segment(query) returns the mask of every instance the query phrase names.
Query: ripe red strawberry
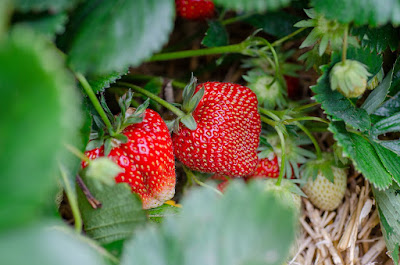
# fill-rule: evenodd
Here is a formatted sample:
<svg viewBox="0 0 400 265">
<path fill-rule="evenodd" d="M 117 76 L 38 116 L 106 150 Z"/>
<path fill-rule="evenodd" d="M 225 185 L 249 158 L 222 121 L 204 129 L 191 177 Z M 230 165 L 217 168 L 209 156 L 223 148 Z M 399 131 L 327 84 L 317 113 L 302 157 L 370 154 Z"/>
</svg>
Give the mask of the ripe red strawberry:
<svg viewBox="0 0 400 265">
<path fill-rule="evenodd" d="M 108 156 L 125 171 L 117 175 L 115 179 L 117 183 L 128 183 L 133 192 L 137 193 L 142 200 L 144 209 L 154 208 L 161 205 L 174 196 L 176 179 L 175 176 L 175 167 L 172 147 L 172 143 L 168 128 L 158 113 L 150 109 L 147 109 L 142 122 L 128 125 L 122 132 L 129 140 L 125 143 L 119 143 L 115 140 L 118 145 L 112 148 Z M 86 152 L 85 154 L 92 160 L 96 158 L 104 155 L 104 146 Z M 83 163 L 83 167 L 87 167 L 87 163 Z"/>
<path fill-rule="evenodd" d="M 177 15 L 183 18 L 191 20 L 199 20 L 213 17 L 214 13 L 214 5 L 213 1 L 209 0 L 175 0 L 176 10 Z"/>
<path fill-rule="evenodd" d="M 177 158 L 190 169 L 203 172 L 214 173 L 218 172 L 230 176 L 243 176 L 251 174 L 254 170 L 257 164 L 258 159 L 256 150 L 259 144 L 259 137 L 261 130 L 261 125 L 260 116 L 257 109 L 258 102 L 255 94 L 248 88 L 237 84 L 216 82 L 207 82 L 197 86 L 195 92 L 204 87 L 204 95 L 195 109 L 193 113 L 193 118 L 197 122 L 197 126 L 195 130 L 190 130 L 182 124 L 177 132 L 173 136 L 174 151 Z"/>
<path fill-rule="evenodd" d="M 284 78 L 286 82 L 288 98 L 292 99 L 296 99 L 300 96 L 299 93 L 299 79 L 296 77 L 290 76 L 286 76 L 285 74 Z"/>
<path fill-rule="evenodd" d="M 271 152 L 269 156 L 265 158 L 259 159 L 258 163 L 255 170 L 253 174 L 246 176 L 246 180 L 249 180 L 255 178 L 278 178 L 279 176 L 279 165 L 277 156 L 272 152 Z"/>
</svg>

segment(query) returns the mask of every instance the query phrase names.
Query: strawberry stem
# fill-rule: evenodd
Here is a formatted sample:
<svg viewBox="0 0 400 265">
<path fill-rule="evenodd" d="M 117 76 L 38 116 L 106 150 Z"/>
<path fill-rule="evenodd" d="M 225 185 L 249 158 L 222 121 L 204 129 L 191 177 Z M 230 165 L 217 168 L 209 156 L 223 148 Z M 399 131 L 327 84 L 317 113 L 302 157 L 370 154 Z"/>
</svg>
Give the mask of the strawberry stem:
<svg viewBox="0 0 400 265">
<path fill-rule="evenodd" d="M 72 214 L 74 218 L 75 227 L 75 231 L 79 234 L 81 233 L 82 226 L 83 224 L 81 214 L 79 210 L 79 205 L 78 207 L 76 192 L 74 192 L 72 186 L 71 188 L 70 182 L 68 178 L 66 170 L 65 170 L 61 164 L 59 164 L 60 172 L 64 186 L 66 195 L 68 199 L 70 207 L 71 207 Z"/>
<path fill-rule="evenodd" d="M 86 79 L 83 75 L 79 73 L 75 73 L 75 75 L 78 80 L 81 84 L 82 86 L 92 103 L 98 113 L 106 126 L 110 134 L 113 135 L 113 128 L 111 123 L 102 107 L 93 90 L 90 85 Z"/>
<path fill-rule="evenodd" d="M 189 169 L 185 166 L 183 166 L 185 173 L 188 177 L 188 178 L 192 180 L 197 184 L 201 186 L 212 190 L 218 194 L 222 196 L 224 194 L 217 189 L 209 185 L 208 185 L 201 181 L 197 179 L 194 173 Z"/>
<path fill-rule="evenodd" d="M 343 40 L 342 57 L 342 64 L 344 64 L 346 60 L 347 54 L 348 38 L 348 24 L 346 24 L 345 28 L 344 37 L 343 35 Z"/>
<path fill-rule="evenodd" d="M 283 120 L 284 125 L 285 124 L 288 124 L 299 121 L 318 121 L 323 123 L 330 124 L 329 121 L 326 120 L 318 117 L 308 116 L 304 117 L 301 117 L 290 119 Z"/>
<path fill-rule="evenodd" d="M 262 122 L 266 122 L 265 123 L 272 126 L 273 127 L 277 126 L 276 125 L 276 122 L 266 117 L 261 115 L 260 117 Z"/>
<path fill-rule="evenodd" d="M 101 208 L 102 204 L 101 202 L 100 202 L 96 199 L 94 197 L 91 193 L 82 179 L 78 174 L 76 177 L 76 180 L 78 184 L 85 196 L 87 200 L 94 210 L 95 209 Z"/>
<path fill-rule="evenodd" d="M 166 53 L 156 54 L 151 57 L 148 61 L 150 62 L 159 61 L 165 61 L 175 59 L 180 59 L 200 56 L 213 55 L 227 53 L 240 53 L 247 48 L 246 42 L 240 42 L 242 43 L 230 45 L 217 47 L 207 48 L 195 50 L 188 50 Z"/>
<path fill-rule="evenodd" d="M 296 120 L 295 125 L 299 128 L 309 137 L 313 144 L 315 148 L 316 152 L 317 159 L 321 159 L 322 157 L 321 149 L 320 148 L 318 143 L 315 138 L 309 130 L 303 125 L 299 122 L 298 123 Z"/>
<path fill-rule="evenodd" d="M 123 82 L 118 82 L 117 85 L 119 85 L 130 88 L 135 91 L 146 96 L 151 99 L 155 101 L 175 114 L 179 118 L 181 118 L 185 116 L 186 114 L 182 111 L 168 102 L 162 99 L 156 95 L 140 87 L 129 83 Z"/>
<path fill-rule="evenodd" d="M 159 61 L 163 61 L 175 59 L 180 59 L 201 56 L 222 54 L 225 53 L 240 53 L 244 51 L 248 48 L 249 43 L 248 39 L 240 43 L 231 45 L 217 47 L 207 48 L 195 50 L 188 50 L 166 53 L 162 53 L 153 55 L 148 61 L 150 62 Z M 270 45 L 273 47 L 278 46 L 282 43 L 298 34 L 307 28 L 301 28 L 282 38 L 277 40 Z M 227 24 L 234 23 L 229 21 Z"/>
<path fill-rule="evenodd" d="M 86 163 L 90 163 L 90 159 L 86 156 L 78 149 L 74 146 L 67 144 L 65 144 L 65 146 L 68 150 L 69 151 L 77 157 L 83 161 L 88 162 Z"/>
<path fill-rule="evenodd" d="M 286 172 L 285 165 L 286 156 L 285 143 L 285 138 L 283 134 L 280 129 L 276 128 L 276 130 L 281 142 L 281 153 L 282 151 L 281 158 L 281 162 L 279 172 L 278 180 L 277 181 L 276 186 L 280 186 L 282 180 Z"/>
</svg>

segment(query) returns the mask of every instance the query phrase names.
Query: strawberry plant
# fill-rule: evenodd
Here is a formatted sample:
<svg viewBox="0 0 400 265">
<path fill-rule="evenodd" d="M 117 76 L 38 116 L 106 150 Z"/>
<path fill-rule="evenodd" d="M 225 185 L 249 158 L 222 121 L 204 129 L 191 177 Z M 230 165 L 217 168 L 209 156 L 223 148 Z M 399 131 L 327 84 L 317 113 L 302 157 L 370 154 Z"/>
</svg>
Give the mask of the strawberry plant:
<svg viewBox="0 0 400 265">
<path fill-rule="evenodd" d="M 399 265 L 400 239 L 400 200 L 400 81 L 399 43 L 400 5 L 398 1 L 290 0 L 80 0 L 2 0 L 0 4 L 0 109 L 2 125 L 0 131 L 0 210 L 0 255 L 4 264 L 211 264 L 362 264 L 366 260 L 379 264 L 391 261 Z M 309 248 L 311 240 L 320 240 L 318 244 Z M 372 212 L 370 222 L 363 221 Z M 375 239 L 382 243 L 371 246 Z M 351 205 L 359 197 L 358 205 Z"/>
</svg>

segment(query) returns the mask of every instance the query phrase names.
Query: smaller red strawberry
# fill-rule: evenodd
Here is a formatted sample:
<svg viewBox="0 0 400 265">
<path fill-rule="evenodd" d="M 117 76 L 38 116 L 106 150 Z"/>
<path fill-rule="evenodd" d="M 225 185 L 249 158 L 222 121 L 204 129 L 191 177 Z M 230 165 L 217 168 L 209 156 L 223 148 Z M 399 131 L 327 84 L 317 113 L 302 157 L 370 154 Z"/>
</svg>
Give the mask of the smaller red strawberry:
<svg viewBox="0 0 400 265">
<path fill-rule="evenodd" d="M 209 0 L 175 0 L 176 10 L 177 15 L 183 18 L 190 20 L 200 20 L 213 17 L 215 7 L 213 1 Z"/>
<path fill-rule="evenodd" d="M 285 75 L 284 78 L 286 82 L 288 99 L 289 98 L 291 99 L 295 99 L 299 98 L 300 94 L 299 87 L 299 80 L 297 77 L 289 76 Z"/>
<path fill-rule="evenodd" d="M 278 178 L 279 174 L 279 167 L 278 158 L 275 153 L 271 152 L 268 156 L 268 157 L 263 158 L 259 158 L 257 166 L 254 173 L 248 176 L 246 176 L 246 180 L 248 180 L 256 178 Z"/>
</svg>

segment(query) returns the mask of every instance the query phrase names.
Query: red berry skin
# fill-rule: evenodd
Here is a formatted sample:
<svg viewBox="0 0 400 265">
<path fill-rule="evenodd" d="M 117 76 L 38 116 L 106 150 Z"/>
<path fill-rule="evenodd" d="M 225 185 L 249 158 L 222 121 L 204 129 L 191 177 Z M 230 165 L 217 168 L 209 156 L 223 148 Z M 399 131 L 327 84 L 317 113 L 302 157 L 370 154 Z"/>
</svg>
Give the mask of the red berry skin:
<svg viewBox="0 0 400 265">
<path fill-rule="evenodd" d="M 278 178 L 279 176 L 279 166 L 278 159 L 276 155 L 272 153 L 272 155 L 273 156 L 260 159 L 259 160 L 255 170 L 253 174 L 246 176 L 246 180 L 248 180 L 256 178 Z"/>
<path fill-rule="evenodd" d="M 219 173 L 229 176 L 243 176 L 251 174 L 254 170 L 257 164 L 258 159 L 256 150 L 259 144 L 259 137 L 261 130 L 261 122 L 257 107 L 258 104 L 256 96 L 249 88 L 237 84 L 216 82 L 207 82 L 196 86 L 196 92 L 203 87 L 206 89 L 203 97 L 193 113 L 193 117 L 197 123 L 197 129 L 192 131 L 181 124 L 178 132 L 173 135 L 174 152 L 177 158 L 190 169 L 203 172 L 214 173 Z"/>
<path fill-rule="evenodd" d="M 292 99 L 296 99 L 300 97 L 299 92 L 299 79 L 296 77 L 288 76 L 284 76 L 285 82 L 286 80 L 288 98 Z"/>
<path fill-rule="evenodd" d="M 213 17 L 215 8 L 213 1 L 209 0 L 175 0 L 176 10 L 177 15 L 183 18 L 190 20 L 202 20 L 204 19 Z"/>
<path fill-rule="evenodd" d="M 122 143 L 117 147 L 113 148 L 108 156 L 120 166 L 124 171 L 115 177 L 116 183 L 126 183 L 131 187 L 132 191 L 138 194 L 142 200 L 144 209 L 154 208 L 161 205 L 174 196 L 176 180 L 175 173 L 175 165 L 171 137 L 168 129 L 165 123 L 157 112 L 147 109 L 145 113 L 145 117 L 141 123 L 132 124 L 125 128 L 123 132 L 129 139 L 127 143 Z M 92 160 L 96 158 L 104 155 L 104 145 L 84 153 Z M 84 162 L 83 167 L 88 166 Z"/>
</svg>

